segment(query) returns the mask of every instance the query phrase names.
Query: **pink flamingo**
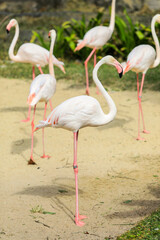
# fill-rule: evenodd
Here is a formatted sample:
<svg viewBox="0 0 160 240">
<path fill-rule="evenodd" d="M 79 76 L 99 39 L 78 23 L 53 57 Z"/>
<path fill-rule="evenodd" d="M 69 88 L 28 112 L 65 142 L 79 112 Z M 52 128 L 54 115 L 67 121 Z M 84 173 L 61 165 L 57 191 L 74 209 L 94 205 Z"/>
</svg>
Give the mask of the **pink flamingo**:
<svg viewBox="0 0 160 240">
<path fill-rule="evenodd" d="M 15 27 L 15 34 L 11 44 L 9 48 L 9 55 L 10 59 L 16 62 L 27 63 L 33 64 L 32 65 L 32 74 L 33 80 L 35 77 L 35 65 L 37 66 L 41 74 L 43 74 L 42 67 L 48 64 L 49 60 L 49 51 L 46 49 L 36 44 L 32 43 L 25 43 L 21 45 L 16 55 L 14 55 L 14 49 L 19 36 L 19 27 L 18 23 L 16 19 L 11 19 L 6 28 L 7 33 L 9 33 L 11 28 L 14 27 Z M 60 61 L 53 55 L 52 54 L 53 64 L 56 65 L 58 67 L 65 73 L 64 66 L 63 68 L 64 63 Z M 27 119 L 21 121 L 25 122 L 27 122 L 31 119 L 30 118 L 31 107 L 29 106 L 28 114 Z M 50 100 L 51 109 L 53 109 L 52 106 L 51 102 Z"/>
<path fill-rule="evenodd" d="M 145 76 L 146 73 L 149 68 L 154 68 L 158 66 L 160 62 L 160 48 L 158 39 L 155 30 L 155 24 L 156 22 L 160 23 L 160 14 L 156 14 L 152 19 L 151 24 L 151 29 L 153 38 L 155 43 L 156 51 L 155 50 L 152 46 L 146 44 L 135 47 L 129 54 L 127 58 L 127 61 L 123 69 L 123 74 L 124 74 L 130 70 L 131 70 L 137 74 L 137 90 L 139 106 L 138 119 L 138 135 L 137 140 L 143 140 L 140 135 L 140 114 L 142 118 L 143 128 L 143 133 L 150 133 L 146 130 L 145 126 L 142 108 L 141 103 L 142 96 L 142 92 Z M 139 80 L 138 73 L 142 72 L 142 76 L 141 87 L 139 84 Z"/>
<path fill-rule="evenodd" d="M 76 196 L 76 206 L 75 223 L 79 226 L 83 226 L 85 222 L 79 221 L 82 219 L 87 217 L 79 215 L 78 198 L 78 172 L 77 157 L 77 153 L 78 135 L 79 129 L 90 126 L 95 127 L 99 126 L 104 125 L 112 121 L 115 117 L 117 111 L 114 103 L 112 99 L 102 85 L 97 76 L 97 72 L 102 64 L 107 64 L 115 66 L 121 78 L 123 69 L 119 62 L 113 57 L 108 55 L 100 60 L 96 65 L 93 71 L 93 79 L 96 85 L 100 91 L 103 95 L 109 106 L 110 110 L 108 114 L 104 114 L 104 113 L 98 101 L 94 97 L 84 95 L 71 98 L 65 101 L 58 106 L 51 112 L 46 121 L 40 121 L 40 124 L 36 126 L 36 130 L 41 128 L 48 127 L 63 128 L 72 131 L 74 136 L 74 158 L 73 167 L 75 176 Z"/>
<path fill-rule="evenodd" d="M 31 124 L 32 128 L 32 134 L 31 151 L 31 155 L 28 164 L 35 164 L 35 162 L 33 160 L 33 136 L 34 124 L 34 120 L 36 108 L 36 104 L 41 101 L 44 101 L 45 103 L 44 116 L 44 121 L 46 117 L 46 115 L 47 103 L 54 94 L 56 89 L 56 81 L 54 73 L 52 58 L 53 49 L 55 41 L 56 35 L 56 34 L 55 30 L 51 30 L 49 33 L 49 37 L 51 37 L 50 51 L 49 54 L 49 74 L 40 74 L 35 78 L 34 79 L 31 84 L 30 91 L 27 102 L 28 102 L 30 106 L 34 106 L 34 110 L 33 117 Z M 43 154 L 42 158 L 49 158 L 49 156 L 47 155 L 45 155 L 44 146 L 44 129 L 42 129 L 43 150 Z"/>
<path fill-rule="evenodd" d="M 114 30 L 115 20 L 115 6 L 116 0 L 112 0 L 112 8 L 110 20 L 110 23 L 108 27 L 102 26 L 97 26 L 91 29 L 85 34 L 83 39 L 82 40 L 78 40 L 78 42 L 77 46 L 74 51 L 80 50 L 81 49 L 86 46 L 93 49 L 87 58 L 84 63 L 85 64 L 86 80 L 86 94 L 89 95 L 89 87 L 88 68 L 88 62 L 94 53 L 94 67 L 96 64 L 96 50 L 101 48 L 102 47 L 108 42 L 111 37 Z M 98 94 L 98 89 L 97 92 Z"/>
</svg>

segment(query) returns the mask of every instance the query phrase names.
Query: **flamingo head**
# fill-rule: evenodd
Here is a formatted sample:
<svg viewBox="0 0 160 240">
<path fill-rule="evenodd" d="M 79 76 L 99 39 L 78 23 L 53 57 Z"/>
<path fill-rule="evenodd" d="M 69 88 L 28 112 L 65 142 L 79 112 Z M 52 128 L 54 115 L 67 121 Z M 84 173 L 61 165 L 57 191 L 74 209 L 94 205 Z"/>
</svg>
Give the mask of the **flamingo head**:
<svg viewBox="0 0 160 240">
<path fill-rule="evenodd" d="M 114 68 L 116 68 L 120 78 L 123 76 L 123 67 L 114 57 L 110 56 L 109 57 L 109 63 L 114 66 L 116 67 Z"/>
<path fill-rule="evenodd" d="M 155 15 L 156 21 L 157 22 L 160 24 L 160 14 L 157 14 Z"/>
<path fill-rule="evenodd" d="M 49 31 L 48 35 L 49 39 L 51 36 L 51 38 L 55 38 L 56 36 L 56 31 L 53 29 Z"/>
<path fill-rule="evenodd" d="M 17 20 L 15 19 L 11 19 L 6 28 L 7 33 L 9 33 L 11 28 L 15 26 L 16 26 L 17 22 Z"/>
</svg>

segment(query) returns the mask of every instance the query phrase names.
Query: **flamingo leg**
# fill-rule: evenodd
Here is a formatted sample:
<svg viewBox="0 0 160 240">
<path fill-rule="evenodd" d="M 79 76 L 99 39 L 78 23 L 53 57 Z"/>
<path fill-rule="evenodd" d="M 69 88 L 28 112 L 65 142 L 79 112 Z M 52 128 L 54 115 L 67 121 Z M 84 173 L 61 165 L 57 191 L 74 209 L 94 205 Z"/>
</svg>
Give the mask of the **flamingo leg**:
<svg viewBox="0 0 160 240">
<path fill-rule="evenodd" d="M 141 102 L 142 96 L 142 91 L 144 83 L 145 74 L 142 75 L 142 77 L 141 86 L 139 90 L 139 84 L 138 73 L 137 75 L 137 91 L 139 104 L 138 119 L 138 135 L 137 140 L 144 140 L 144 138 L 141 138 L 140 135 L 140 114 L 142 118 L 143 128 L 143 133 L 150 133 L 146 130 L 145 126 L 143 113 L 142 108 Z"/>
<path fill-rule="evenodd" d="M 74 158 L 73 167 L 75 176 L 75 180 L 76 194 L 76 207 L 75 222 L 77 226 L 83 226 L 85 223 L 81 221 L 80 220 L 88 217 L 81 215 L 79 215 L 79 211 L 78 196 L 78 172 L 77 157 L 77 153 L 78 137 L 78 131 L 76 132 L 74 132 Z"/>
<path fill-rule="evenodd" d="M 94 53 L 94 68 L 96 64 L 96 50 Z M 96 85 L 96 92 L 99 96 L 100 93 L 98 87 Z"/>
<path fill-rule="evenodd" d="M 33 116 L 31 124 L 32 129 L 31 140 L 31 152 L 30 161 L 29 159 L 28 164 L 33 164 L 31 165 L 36 164 L 33 159 L 33 147 L 34 133 L 34 120 L 36 108 L 36 104 L 34 107 L 34 109 Z"/>
<path fill-rule="evenodd" d="M 96 48 L 93 48 L 93 49 L 87 58 L 84 63 L 85 65 L 86 79 L 86 94 L 89 95 L 89 84 L 88 69 L 88 62 L 96 50 Z"/>
<path fill-rule="evenodd" d="M 42 154 L 41 158 L 50 158 L 50 156 L 46 155 L 45 154 L 44 141 L 44 128 L 42 128 L 42 136 L 43 150 L 43 156 Z M 45 103 L 44 116 L 43 120 L 45 121 L 46 119 L 46 113 L 47 107 L 47 103 Z"/>
<path fill-rule="evenodd" d="M 30 107 L 29 105 L 28 114 L 28 115 L 26 119 L 20 121 L 22 122 L 26 122 L 30 121 L 31 105 Z M 32 70 L 32 78 L 34 81 L 35 75 L 35 68 L 33 65 Z"/>
<path fill-rule="evenodd" d="M 43 73 L 42 69 L 39 65 L 38 68 L 41 74 L 43 74 Z"/>
</svg>

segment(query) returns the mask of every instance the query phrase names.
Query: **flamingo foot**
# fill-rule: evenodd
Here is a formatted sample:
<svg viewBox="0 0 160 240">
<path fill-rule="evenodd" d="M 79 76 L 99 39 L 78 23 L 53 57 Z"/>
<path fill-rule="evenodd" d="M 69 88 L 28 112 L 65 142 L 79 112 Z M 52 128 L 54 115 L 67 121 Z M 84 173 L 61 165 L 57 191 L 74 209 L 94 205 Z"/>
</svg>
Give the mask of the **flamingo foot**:
<svg viewBox="0 0 160 240">
<path fill-rule="evenodd" d="M 48 158 L 48 160 L 51 156 L 43 154 L 44 155 L 40 157 L 42 158 Z"/>
<path fill-rule="evenodd" d="M 146 130 L 143 130 L 143 133 L 149 134 L 150 132 Z"/>
<path fill-rule="evenodd" d="M 89 95 L 89 91 L 90 90 L 86 89 L 86 95 L 90 96 Z"/>
<path fill-rule="evenodd" d="M 25 119 L 20 121 L 22 122 L 26 122 L 30 121 L 30 117 L 28 117 Z"/>
<path fill-rule="evenodd" d="M 84 215 L 78 215 L 78 217 L 75 217 L 75 221 L 76 225 L 81 227 L 85 225 L 85 223 L 81 221 L 79 221 L 88 217 Z"/>
<path fill-rule="evenodd" d="M 139 136 L 135 139 L 138 140 L 145 140 L 145 139 Z"/>
<path fill-rule="evenodd" d="M 77 219 L 75 219 L 75 222 L 77 226 L 81 227 L 85 225 L 85 223 L 81 221 L 80 221 Z"/>
<path fill-rule="evenodd" d="M 28 162 L 28 165 L 35 165 L 37 164 L 33 161 L 32 156 Z"/>
<path fill-rule="evenodd" d="M 83 220 L 81 219 L 86 219 L 88 217 L 84 215 L 80 215 L 79 214 L 78 219 Z"/>
</svg>

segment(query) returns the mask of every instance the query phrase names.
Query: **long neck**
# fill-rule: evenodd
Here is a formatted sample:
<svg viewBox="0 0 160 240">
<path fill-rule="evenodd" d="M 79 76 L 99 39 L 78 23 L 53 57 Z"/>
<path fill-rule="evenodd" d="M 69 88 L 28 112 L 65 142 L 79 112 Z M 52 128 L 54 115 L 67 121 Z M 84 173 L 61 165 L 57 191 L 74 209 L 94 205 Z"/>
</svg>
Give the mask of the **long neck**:
<svg viewBox="0 0 160 240">
<path fill-rule="evenodd" d="M 156 58 L 152 66 L 153 68 L 159 65 L 160 61 L 160 48 L 159 41 L 156 34 L 155 30 L 155 26 L 156 18 L 155 16 L 152 20 L 151 25 L 151 29 L 153 38 L 155 43 L 156 51 Z"/>
<path fill-rule="evenodd" d="M 53 57 L 52 57 L 55 40 L 55 36 L 54 39 L 51 35 L 51 41 L 49 55 L 49 71 L 50 75 L 51 75 L 55 78 L 54 70 L 53 65 Z"/>
<path fill-rule="evenodd" d="M 107 114 L 105 114 L 105 122 L 103 124 L 107 123 L 113 120 L 115 116 L 117 111 L 116 106 L 114 102 L 108 93 L 104 88 L 100 81 L 99 80 L 97 74 L 98 70 L 102 64 L 106 63 L 102 58 L 97 64 L 94 69 L 93 72 L 93 79 L 96 85 L 106 100 L 108 104 L 109 108 L 109 113 Z"/>
<path fill-rule="evenodd" d="M 113 32 L 115 24 L 115 8 L 116 0 L 112 0 L 111 13 L 110 22 L 109 27 L 111 30 Z"/>
<path fill-rule="evenodd" d="M 17 61 L 18 57 L 15 55 L 14 54 L 14 49 L 19 36 L 19 29 L 18 22 L 15 26 L 15 34 L 11 44 L 9 48 L 9 56 L 13 61 Z"/>
</svg>

